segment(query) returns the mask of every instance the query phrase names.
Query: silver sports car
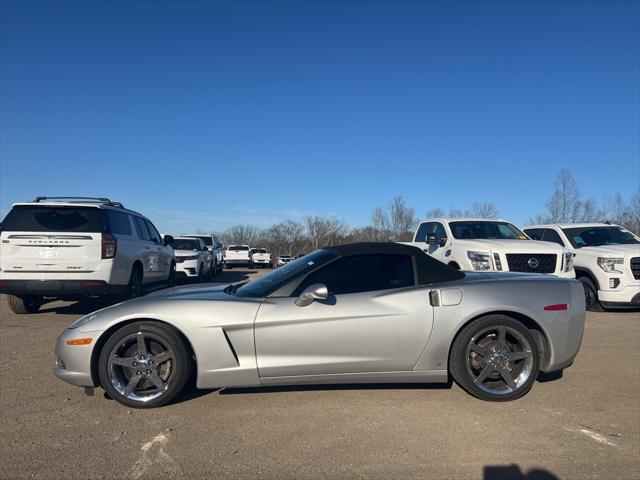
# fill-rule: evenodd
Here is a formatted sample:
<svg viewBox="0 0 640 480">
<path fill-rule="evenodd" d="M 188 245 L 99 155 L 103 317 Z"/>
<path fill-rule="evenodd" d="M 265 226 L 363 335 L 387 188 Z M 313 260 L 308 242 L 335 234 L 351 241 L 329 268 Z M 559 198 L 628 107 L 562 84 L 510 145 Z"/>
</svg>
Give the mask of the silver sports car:
<svg viewBox="0 0 640 480">
<path fill-rule="evenodd" d="M 317 250 L 284 266 L 255 281 L 241 285 L 216 285 L 172 288 L 100 310 L 78 320 L 62 333 L 57 341 L 55 376 L 75 385 L 89 387 L 101 386 L 113 399 L 132 407 L 156 407 L 173 400 L 194 374 L 197 388 L 209 388 L 304 384 L 430 382 L 447 382 L 451 376 L 464 390 L 483 400 L 506 401 L 525 395 L 541 372 L 557 371 L 571 365 L 581 343 L 585 316 L 584 292 L 580 282 L 543 275 L 511 273 L 463 273 L 433 259 L 415 247 L 392 243 L 360 243 Z"/>
</svg>

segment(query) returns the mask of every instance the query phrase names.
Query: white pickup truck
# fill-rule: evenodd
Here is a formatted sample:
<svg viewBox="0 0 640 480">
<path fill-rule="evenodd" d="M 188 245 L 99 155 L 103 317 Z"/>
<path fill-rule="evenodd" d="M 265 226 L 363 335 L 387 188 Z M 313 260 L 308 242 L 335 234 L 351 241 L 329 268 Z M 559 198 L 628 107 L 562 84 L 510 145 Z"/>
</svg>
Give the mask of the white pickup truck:
<svg viewBox="0 0 640 480">
<path fill-rule="evenodd" d="M 640 308 L 640 238 L 629 231 L 617 225 L 596 223 L 586 224 L 559 224 L 537 225 L 525 227 L 524 231 L 533 239 L 557 243 L 572 250 L 575 255 L 574 260 L 576 276 L 584 285 L 587 309 L 598 311 L 601 306 L 605 308 Z"/>
<path fill-rule="evenodd" d="M 550 274 L 562 277 L 575 278 L 573 266 L 573 252 L 554 243 L 534 241 L 510 222 L 499 220 L 468 218 L 433 218 L 422 222 L 418 227 L 411 243 L 435 258 L 457 269 L 472 271 L 503 271 Z"/>
<path fill-rule="evenodd" d="M 231 269 L 235 266 L 239 266 L 252 267 L 251 250 L 248 245 L 229 245 L 224 252 L 224 263 L 226 268 Z"/>
<path fill-rule="evenodd" d="M 251 255 L 253 266 L 260 268 L 264 267 L 267 268 L 272 268 L 273 264 L 272 265 L 271 255 L 269 251 L 263 248 L 251 248 Z"/>
</svg>

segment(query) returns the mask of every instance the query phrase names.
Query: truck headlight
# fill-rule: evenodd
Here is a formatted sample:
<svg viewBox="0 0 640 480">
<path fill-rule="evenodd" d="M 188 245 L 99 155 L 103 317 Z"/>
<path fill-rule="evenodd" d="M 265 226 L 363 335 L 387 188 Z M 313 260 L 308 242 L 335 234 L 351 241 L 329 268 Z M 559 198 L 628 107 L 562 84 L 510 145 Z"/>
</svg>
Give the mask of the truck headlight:
<svg viewBox="0 0 640 480">
<path fill-rule="evenodd" d="M 597 263 L 605 272 L 610 273 L 623 273 L 622 270 L 615 269 L 617 265 L 623 265 L 623 258 L 614 258 L 598 257 Z"/>
<path fill-rule="evenodd" d="M 570 252 L 566 253 L 564 253 L 564 267 L 563 271 L 565 272 L 569 272 L 573 267 L 574 259 L 574 254 Z"/>
<path fill-rule="evenodd" d="M 474 270 L 491 270 L 491 256 L 489 252 L 472 251 L 468 251 L 467 255 Z"/>
</svg>

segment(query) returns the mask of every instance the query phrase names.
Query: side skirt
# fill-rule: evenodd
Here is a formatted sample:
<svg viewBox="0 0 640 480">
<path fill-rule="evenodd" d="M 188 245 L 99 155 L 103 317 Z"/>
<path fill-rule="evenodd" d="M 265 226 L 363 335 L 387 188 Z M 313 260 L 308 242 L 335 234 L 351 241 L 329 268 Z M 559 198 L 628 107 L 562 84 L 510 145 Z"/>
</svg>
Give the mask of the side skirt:
<svg viewBox="0 0 640 480">
<path fill-rule="evenodd" d="M 433 370 L 429 371 L 416 371 L 382 372 L 350 373 L 338 374 L 273 377 L 263 377 L 260 379 L 263 386 L 284 385 L 327 384 L 373 383 L 446 383 L 448 380 L 448 374 L 447 370 Z"/>
</svg>

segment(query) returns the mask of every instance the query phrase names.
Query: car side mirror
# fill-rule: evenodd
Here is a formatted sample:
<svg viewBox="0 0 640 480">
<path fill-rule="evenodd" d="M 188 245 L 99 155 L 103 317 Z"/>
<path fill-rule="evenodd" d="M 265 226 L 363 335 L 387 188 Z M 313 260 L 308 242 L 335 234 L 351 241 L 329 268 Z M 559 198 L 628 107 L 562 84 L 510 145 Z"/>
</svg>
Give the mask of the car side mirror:
<svg viewBox="0 0 640 480">
<path fill-rule="evenodd" d="M 446 238 L 448 237 L 442 237 L 440 240 L 439 245 L 440 247 L 444 247 L 445 246 L 448 239 Z"/>
<path fill-rule="evenodd" d="M 328 297 L 328 290 L 325 284 L 317 283 L 309 286 L 303 291 L 295 301 L 296 306 L 305 307 L 311 304 L 316 300 L 326 300 Z"/>
<path fill-rule="evenodd" d="M 167 246 L 173 245 L 175 241 L 174 242 L 174 237 L 170 235 L 164 235 L 163 241 L 164 239 L 164 245 Z"/>
<path fill-rule="evenodd" d="M 432 233 L 428 233 L 426 239 L 426 243 L 430 245 L 438 244 L 438 240 L 436 234 Z"/>
</svg>

